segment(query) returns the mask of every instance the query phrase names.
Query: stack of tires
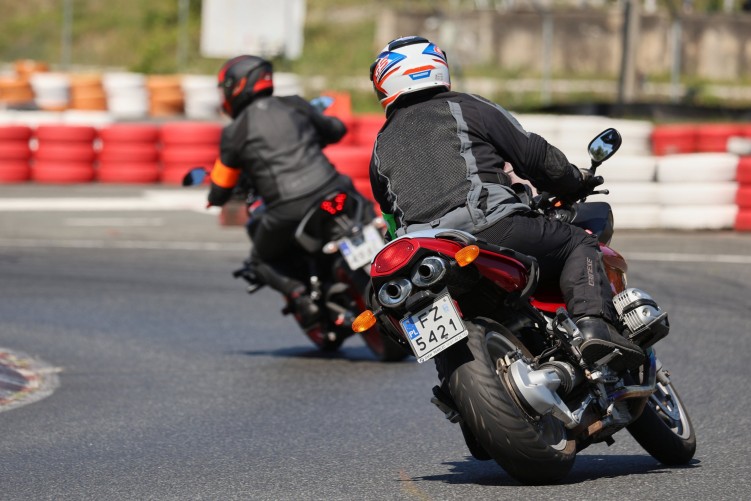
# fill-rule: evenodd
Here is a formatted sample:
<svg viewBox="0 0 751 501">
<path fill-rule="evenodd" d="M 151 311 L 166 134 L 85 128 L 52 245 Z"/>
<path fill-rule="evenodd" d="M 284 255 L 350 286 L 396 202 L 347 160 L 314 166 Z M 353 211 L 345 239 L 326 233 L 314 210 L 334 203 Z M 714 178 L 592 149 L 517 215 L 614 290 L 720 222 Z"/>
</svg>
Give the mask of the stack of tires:
<svg viewBox="0 0 751 501">
<path fill-rule="evenodd" d="M 36 128 L 35 136 L 36 140 L 36 148 L 33 153 L 33 162 L 31 174 L 31 180 L 40 183 L 83 183 L 92 181 L 95 176 L 95 163 L 96 155 L 94 147 L 94 142 L 97 135 L 97 129 L 91 126 L 61 125 L 41 125 Z"/>
<path fill-rule="evenodd" d="M 101 76 L 94 74 L 70 75 L 70 109 L 74 110 L 97 111 L 103 111 L 107 110 L 107 101 L 102 82 Z"/>
<path fill-rule="evenodd" d="M 588 198 L 589 201 L 604 201 L 612 205 L 616 227 L 620 229 L 656 229 L 661 227 L 661 217 L 660 188 L 656 180 L 658 158 L 643 152 L 639 155 L 635 154 L 627 154 L 621 155 L 620 150 L 597 171 L 605 180 L 604 188 L 609 190 L 609 195 L 596 195 Z M 590 167 L 591 161 L 583 158 L 576 164 L 580 167 Z"/>
<path fill-rule="evenodd" d="M 385 122 L 385 115 L 381 114 L 365 114 L 363 115 L 357 115 L 354 127 L 354 143 L 361 146 L 372 150 L 373 145 L 380 130 Z"/>
<path fill-rule="evenodd" d="M 209 168 L 213 165 L 219 154 L 219 144 L 222 127 L 221 123 L 209 122 L 176 122 L 163 124 L 160 129 L 160 140 L 161 144 L 160 159 L 162 167 L 161 176 L 161 182 L 167 184 L 181 184 L 183 178 L 190 169 L 200 166 Z"/>
<path fill-rule="evenodd" d="M 697 142 L 698 128 L 693 125 L 687 125 L 661 125 L 654 128 L 652 135 L 652 150 L 654 154 L 659 156 L 675 154 L 685 154 L 692 153 L 697 151 Z"/>
<path fill-rule="evenodd" d="M 149 114 L 153 117 L 169 117 L 183 114 L 184 103 L 184 99 L 179 77 L 168 75 L 154 75 L 147 78 L 146 85 L 149 95 Z"/>
<path fill-rule="evenodd" d="M 665 156 L 657 159 L 657 175 L 659 202 L 661 206 L 660 225 L 662 229 L 693 230 L 715 230 L 732 228 L 737 214 L 735 199 L 738 186 L 736 179 L 738 156 L 728 153 L 714 153 L 708 152 Z"/>
<path fill-rule="evenodd" d="M 188 119 L 195 120 L 214 119 L 220 116 L 220 109 L 221 101 L 220 92 L 217 86 L 216 78 L 212 76 L 194 75 L 187 75 L 182 77 L 181 82 L 181 86 L 184 97 L 184 109 L 185 115 Z"/>
<path fill-rule="evenodd" d="M 32 130 L 29 126 L 15 125 L 0 126 L 0 183 L 15 183 L 28 181 L 30 178 L 31 170 L 30 163 L 32 154 L 29 142 L 32 135 Z"/>
<path fill-rule="evenodd" d="M 744 137 L 748 126 L 738 123 L 719 123 L 715 124 L 671 124 L 655 126 L 652 135 L 652 149 L 654 154 L 658 156 L 676 154 L 699 153 L 723 153 L 728 152 L 728 144 L 732 137 Z"/>
<path fill-rule="evenodd" d="M 6 105 L 12 107 L 21 107 L 33 104 L 34 98 L 34 94 L 30 84 L 27 80 L 22 79 L 12 76 L 0 76 L 0 105 Z"/>
<path fill-rule="evenodd" d="M 369 166 L 374 142 L 378 132 L 385 121 L 385 117 L 379 114 L 351 116 L 344 113 L 342 119 L 345 120 L 349 117 L 347 124 L 349 131 L 343 140 L 324 149 L 324 153 L 339 172 L 350 177 L 356 189 L 368 199 L 374 200 L 369 177 Z"/>
<path fill-rule="evenodd" d="M 157 126 L 152 124 L 124 123 L 119 123 L 104 127 L 99 131 L 100 145 L 98 160 L 97 181 L 104 183 L 154 183 L 160 180 L 160 171 L 158 144 L 159 130 Z"/>
<path fill-rule="evenodd" d="M 145 84 L 146 80 L 144 75 L 139 73 L 125 73 L 106 73 L 103 77 L 103 85 L 107 99 L 107 108 L 113 115 L 119 119 L 136 119 L 145 118 L 148 114 L 148 93 Z"/>
<path fill-rule="evenodd" d="M 324 149 L 324 153 L 337 170 L 339 172 L 350 177 L 356 189 L 364 196 L 373 201 L 373 197 L 369 178 L 369 165 L 371 153 L 371 149 L 357 145 L 340 145 L 336 144 L 328 147 Z"/>
<path fill-rule="evenodd" d="M 657 157 L 657 174 L 659 202 L 661 206 L 659 223 L 660 228 L 686 230 L 707 229 L 711 230 L 737 228 L 741 219 L 743 190 L 739 188 L 743 160 L 733 153 L 729 153 L 730 139 L 745 135 L 744 125 L 731 123 L 714 123 L 710 124 L 671 124 L 655 126 L 652 136 L 652 150 Z"/>
<path fill-rule="evenodd" d="M 736 180 L 739 186 L 736 199 L 736 203 L 738 207 L 738 212 L 735 223 L 735 229 L 739 231 L 751 231 L 751 152 L 745 151 L 743 155 L 739 158 Z M 751 124 L 746 124 L 743 129 L 743 137 L 751 141 Z"/>
<path fill-rule="evenodd" d="M 34 92 L 36 105 L 39 109 L 47 111 L 63 111 L 68 107 L 69 103 L 70 84 L 68 76 L 62 73 L 44 72 L 39 72 L 30 75 L 30 82 Z"/>
</svg>

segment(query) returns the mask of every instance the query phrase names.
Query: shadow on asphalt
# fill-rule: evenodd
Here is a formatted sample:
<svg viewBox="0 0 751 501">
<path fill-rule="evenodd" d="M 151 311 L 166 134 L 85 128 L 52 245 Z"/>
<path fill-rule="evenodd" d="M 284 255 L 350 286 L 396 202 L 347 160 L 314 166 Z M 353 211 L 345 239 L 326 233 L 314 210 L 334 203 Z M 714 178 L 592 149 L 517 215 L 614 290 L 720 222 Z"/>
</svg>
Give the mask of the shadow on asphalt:
<svg viewBox="0 0 751 501">
<path fill-rule="evenodd" d="M 311 347 L 296 347 L 284 348 L 273 350 L 259 350 L 241 351 L 236 353 L 252 357 L 263 356 L 286 358 L 314 359 L 327 360 L 343 360 L 353 362 L 370 362 L 396 364 L 415 362 L 414 357 L 408 357 L 404 360 L 400 362 L 382 362 L 378 361 L 368 348 L 359 346 L 347 347 L 346 344 L 336 352 L 327 352 Z"/>
<path fill-rule="evenodd" d="M 688 465 L 676 467 L 665 466 L 648 455 L 592 455 L 580 454 L 577 458 L 574 466 L 568 476 L 561 481 L 559 485 L 575 484 L 587 481 L 605 478 L 614 478 L 635 475 L 671 474 L 671 470 L 700 468 L 701 460 L 693 459 Z M 451 467 L 451 473 L 411 478 L 412 481 L 436 481 L 451 484 L 472 484 L 490 486 L 517 486 L 522 485 L 509 476 L 494 461 L 480 461 L 468 456 L 465 461 L 448 462 L 442 463 Z"/>
</svg>

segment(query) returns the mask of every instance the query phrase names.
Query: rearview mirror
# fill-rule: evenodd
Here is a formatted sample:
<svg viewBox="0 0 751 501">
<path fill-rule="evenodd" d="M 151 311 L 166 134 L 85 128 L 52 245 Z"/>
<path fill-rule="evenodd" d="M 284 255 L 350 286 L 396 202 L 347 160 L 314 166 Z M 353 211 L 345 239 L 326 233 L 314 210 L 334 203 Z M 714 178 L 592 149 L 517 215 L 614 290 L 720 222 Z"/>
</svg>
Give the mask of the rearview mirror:
<svg viewBox="0 0 751 501">
<path fill-rule="evenodd" d="M 602 132 L 590 142 L 588 149 L 590 157 L 595 165 L 599 165 L 600 164 L 609 158 L 618 150 L 622 143 L 622 139 L 621 136 L 617 130 L 613 128 L 609 128 Z"/>
<path fill-rule="evenodd" d="M 332 105 L 334 101 L 333 97 L 327 96 L 321 96 L 311 99 L 310 104 L 320 112 L 322 113 Z"/>
<path fill-rule="evenodd" d="M 194 186 L 199 185 L 204 182 L 208 173 L 204 167 L 197 167 L 192 169 L 183 177 L 182 184 L 184 186 Z"/>
</svg>

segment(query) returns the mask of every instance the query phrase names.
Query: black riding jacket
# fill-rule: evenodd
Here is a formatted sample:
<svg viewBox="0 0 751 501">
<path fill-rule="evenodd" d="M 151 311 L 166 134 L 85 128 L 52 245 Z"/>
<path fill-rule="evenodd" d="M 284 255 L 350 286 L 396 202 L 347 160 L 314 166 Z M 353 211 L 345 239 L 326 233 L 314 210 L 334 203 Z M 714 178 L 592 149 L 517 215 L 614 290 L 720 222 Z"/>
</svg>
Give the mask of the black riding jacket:
<svg viewBox="0 0 751 501">
<path fill-rule="evenodd" d="M 339 175 L 322 151 L 323 146 L 339 141 L 347 131 L 346 126 L 337 118 L 322 114 L 300 96 L 263 96 L 256 99 L 241 112 L 222 132 L 220 146 L 220 160 L 225 166 L 241 169 L 255 194 L 262 197 L 269 208 L 282 203 L 301 199 L 316 194 Z M 212 184 L 209 195 L 209 202 L 213 205 L 223 205 L 231 196 L 233 189 Z"/>
<path fill-rule="evenodd" d="M 438 90 L 421 92 L 406 96 L 393 105 L 374 145 L 370 168 L 370 178 L 374 196 L 387 218 L 393 217 L 398 233 L 438 227 L 452 227 L 475 233 L 487 227 L 508 214 L 529 209 L 528 205 L 521 203 L 510 187 L 510 177 L 503 171 L 504 163 L 509 162 L 518 176 L 529 181 L 539 190 L 561 195 L 573 194 L 581 184 L 581 172 L 569 163 L 564 154 L 540 136 L 526 131 L 507 110 L 481 97 L 469 94 Z"/>
</svg>

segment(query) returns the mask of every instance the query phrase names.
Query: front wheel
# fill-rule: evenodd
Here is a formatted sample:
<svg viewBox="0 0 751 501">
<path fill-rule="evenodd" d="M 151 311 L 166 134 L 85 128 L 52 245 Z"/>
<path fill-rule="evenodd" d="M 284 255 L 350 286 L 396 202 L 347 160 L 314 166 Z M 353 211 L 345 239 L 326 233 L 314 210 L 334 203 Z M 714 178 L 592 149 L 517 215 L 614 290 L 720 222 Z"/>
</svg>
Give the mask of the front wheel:
<svg viewBox="0 0 751 501">
<path fill-rule="evenodd" d="M 647 453 L 665 465 L 685 465 L 693 458 L 696 448 L 696 437 L 691 421 L 679 396 L 671 382 L 667 381 L 666 385 L 658 381 L 655 391 L 650 397 L 641 415 L 631 424 L 626 428 Z"/>
<path fill-rule="evenodd" d="M 497 361 L 508 353 L 519 349 L 528 354 L 524 347 L 511 332 L 497 323 L 484 319 L 475 319 L 467 323 L 469 335 L 466 341 L 458 344 L 437 356 L 436 364 L 442 384 L 447 386 L 465 425 L 481 448 L 507 472 L 518 481 L 528 484 L 544 484 L 558 482 L 567 475 L 574 463 L 576 451 L 575 441 L 569 439 L 567 431 L 561 422 L 549 415 L 542 417 L 530 417 L 516 402 L 512 396 L 511 390 L 496 371 Z"/>
</svg>

